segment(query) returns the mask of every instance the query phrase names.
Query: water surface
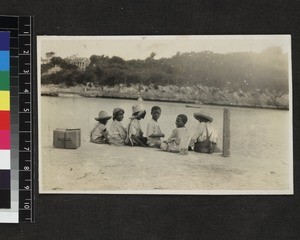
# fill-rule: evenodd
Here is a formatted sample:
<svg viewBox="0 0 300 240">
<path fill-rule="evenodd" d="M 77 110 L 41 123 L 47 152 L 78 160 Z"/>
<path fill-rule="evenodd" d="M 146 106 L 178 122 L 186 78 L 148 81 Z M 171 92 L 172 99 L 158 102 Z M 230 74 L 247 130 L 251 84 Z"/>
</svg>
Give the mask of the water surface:
<svg viewBox="0 0 300 240">
<path fill-rule="evenodd" d="M 280 158 L 287 163 L 289 156 L 289 120 L 289 111 L 230 107 L 231 147 L 231 155 L 237 155 L 242 157 L 267 158 L 273 157 Z M 114 107 L 122 107 L 125 111 L 123 125 L 127 126 L 132 112 L 131 107 L 138 101 L 130 100 L 91 98 L 87 98 L 71 95 L 62 97 L 41 97 L 41 125 L 42 147 L 52 145 L 52 137 L 54 128 L 81 128 L 83 142 L 89 141 L 89 133 L 96 121 L 94 119 L 102 109 L 111 115 Z M 213 117 L 213 123 L 218 133 L 219 139 L 218 145 L 222 148 L 223 111 L 224 107 L 218 106 L 210 106 L 204 105 L 200 108 L 189 108 L 183 103 L 170 103 L 164 102 L 142 101 L 148 113 L 141 124 L 145 134 L 147 123 L 151 118 L 151 107 L 157 105 L 161 107 L 162 112 L 159 123 L 167 138 L 175 127 L 175 119 L 178 114 L 186 114 L 188 117 L 187 129 L 192 134 L 198 123 L 194 118 L 192 113 L 201 111 Z M 110 120 L 107 125 L 109 129 L 112 120 Z"/>
</svg>

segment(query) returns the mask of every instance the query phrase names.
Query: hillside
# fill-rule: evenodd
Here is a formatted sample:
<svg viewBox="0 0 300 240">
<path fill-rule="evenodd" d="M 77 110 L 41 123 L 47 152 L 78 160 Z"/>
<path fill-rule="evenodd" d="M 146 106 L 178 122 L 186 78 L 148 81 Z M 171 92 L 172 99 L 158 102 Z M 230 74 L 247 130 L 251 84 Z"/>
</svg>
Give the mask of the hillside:
<svg viewBox="0 0 300 240">
<path fill-rule="evenodd" d="M 288 56 L 279 48 L 273 47 L 258 53 L 248 52 L 221 54 L 208 51 L 201 52 L 179 53 L 170 58 L 155 59 L 155 52 L 144 60 L 130 60 L 126 61 L 119 57 L 98 56 L 94 55 L 90 57 L 91 64 L 84 70 L 80 70 L 75 66 L 58 57 L 53 57 L 49 64 L 42 64 L 42 85 L 58 85 L 61 89 L 77 86 L 79 92 L 83 91 L 82 95 L 90 96 L 133 97 L 139 94 L 144 98 L 152 100 L 171 100 L 212 104 L 281 108 L 288 108 Z M 51 69 L 58 66 L 62 70 L 49 73 Z"/>
</svg>

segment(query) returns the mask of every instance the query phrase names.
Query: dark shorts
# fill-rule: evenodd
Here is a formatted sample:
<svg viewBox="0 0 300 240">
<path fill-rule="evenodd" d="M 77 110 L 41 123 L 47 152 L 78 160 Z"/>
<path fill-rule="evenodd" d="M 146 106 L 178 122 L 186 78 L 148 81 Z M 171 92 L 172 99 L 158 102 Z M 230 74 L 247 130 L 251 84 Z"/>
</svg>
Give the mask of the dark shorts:
<svg viewBox="0 0 300 240">
<path fill-rule="evenodd" d="M 130 138 L 125 140 L 125 145 L 134 146 L 140 146 L 140 144 L 135 142 L 133 139 Z M 139 141 L 145 145 L 147 145 L 147 139 L 148 138 L 144 137 L 138 136 L 140 137 L 137 137 Z"/>
<path fill-rule="evenodd" d="M 196 152 L 205 153 L 210 153 L 214 152 L 214 151 L 216 147 L 216 143 L 213 142 L 209 140 L 206 140 L 202 142 L 196 142 L 194 147 L 194 151 Z"/>
</svg>

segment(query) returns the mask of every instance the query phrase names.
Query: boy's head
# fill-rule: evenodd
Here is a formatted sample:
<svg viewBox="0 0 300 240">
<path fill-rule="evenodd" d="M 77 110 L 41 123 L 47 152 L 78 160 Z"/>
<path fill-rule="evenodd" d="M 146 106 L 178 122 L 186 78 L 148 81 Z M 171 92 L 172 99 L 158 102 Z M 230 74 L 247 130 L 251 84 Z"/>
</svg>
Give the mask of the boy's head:
<svg viewBox="0 0 300 240">
<path fill-rule="evenodd" d="M 144 108 L 141 104 L 136 104 L 132 106 L 132 115 L 131 119 L 137 119 L 139 120 L 144 118 L 146 114 L 146 112 Z"/>
<path fill-rule="evenodd" d="M 176 119 L 176 122 L 175 123 L 177 128 L 179 128 L 184 127 L 188 120 L 187 116 L 184 114 L 179 114 Z"/>
<path fill-rule="evenodd" d="M 124 110 L 121 108 L 115 108 L 113 111 L 113 120 L 116 120 L 120 122 L 123 120 L 124 116 Z"/>
<path fill-rule="evenodd" d="M 153 106 L 151 110 L 152 119 L 156 121 L 157 121 L 161 114 L 161 108 L 158 106 Z"/>
<path fill-rule="evenodd" d="M 98 117 L 95 118 L 96 121 L 98 121 L 103 124 L 106 125 L 109 119 L 113 117 L 109 116 L 108 115 L 105 111 L 101 111 L 98 113 Z"/>
<path fill-rule="evenodd" d="M 101 124 L 106 125 L 109 119 L 100 119 L 98 120 Z"/>
<path fill-rule="evenodd" d="M 131 119 L 135 119 L 139 120 L 144 119 L 146 114 L 146 110 L 142 110 L 144 111 L 137 112 L 132 115 Z"/>
<path fill-rule="evenodd" d="M 141 115 L 140 118 L 140 119 L 144 119 L 146 115 L 146 110 L 144 110 Z"/>
</svg>

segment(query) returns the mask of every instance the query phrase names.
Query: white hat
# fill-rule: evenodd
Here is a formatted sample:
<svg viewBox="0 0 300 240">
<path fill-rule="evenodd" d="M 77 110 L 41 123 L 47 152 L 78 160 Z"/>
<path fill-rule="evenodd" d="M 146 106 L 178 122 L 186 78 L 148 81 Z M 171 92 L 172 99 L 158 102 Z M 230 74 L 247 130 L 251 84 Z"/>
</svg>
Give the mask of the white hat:
<svg viewBox="0 0 300 240">
<path fill-rule="evenodd" d="M 97 117 L 94 119 L 98 121 L 102 119 L 107 119 L 107 120 L 111 118 L 112 118 L 112 116 L 108 116 L 108 115 L 105 111 L 101 111 L 98 113 L 98 117 Z"/>
<path fill-rule="evenodd" d="M 209 116 L 199 112 L 198 113 L 194 113 L 193 116 L 198 120 L 200 118 L 204 118 L 211 122 L 213 121 L 213 118 Z"/>
<path fill-rule="evenodd" d="M 140 117 L 145 111 L 144 107 L 140 104 L 136 104 L 132 106 L 132 114 L 131 119 L 134 119 Z M 137 113 L 139 114 L 136 114 Z"/>
</svg>

